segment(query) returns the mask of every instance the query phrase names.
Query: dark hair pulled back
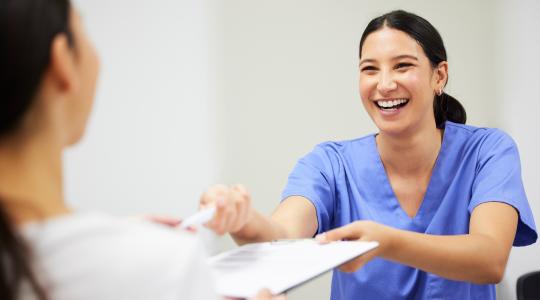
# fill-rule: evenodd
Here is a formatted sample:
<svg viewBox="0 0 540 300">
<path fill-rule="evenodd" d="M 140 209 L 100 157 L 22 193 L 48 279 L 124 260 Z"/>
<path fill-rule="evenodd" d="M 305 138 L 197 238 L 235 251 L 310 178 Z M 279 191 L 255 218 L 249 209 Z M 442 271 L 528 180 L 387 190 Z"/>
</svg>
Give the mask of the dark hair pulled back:
<svg viewBox="0 0 540 300">
<path fill-rule="evenodd" d="M 370 21 L 363 33 L 360 41 L 359 50 L 359 57 L 361 57 L 362 49 L 364 42 L 368 35 L 386 26 L 404 32 L 417 41 L 428 58 L 433 68 L 437 67 L 440 62 L 447 61 L 447 56 L 443 41 L 437 30 L 425 19 L 417 15 L 401 10 L 396 10 L 383 15 Z M 464 124 L 466 121 L 466 113 L 464 108 L 457 99 L 443 92 L 441 95 L 435 95 L 433 104 L 436 126 L 440 129 L 444 128 L 446 121 Z"/>
<path fill-rule="evenodd" d="M 66 34 L 69 43 L 72 44 L 73 40 L 69 30 L 69 24 L 70 4 L 69 0 L 0 0 L 0 138 L 14 131 L 20 124 L 24 116 L 31 106 L 50 61 L 50 50 L 53 39 L 59 34 Z M 0 199 L 0 298 L 8 300 L 13 300 L 19 297 L 20 287 L 23 282 L 27 282 L 34 291 L 38 299 L 47 299 L 47 295 L 39 283 L 32 269 L 30 250 L 18 232 L 7 211 L 5 199 Z"/>
</svg>

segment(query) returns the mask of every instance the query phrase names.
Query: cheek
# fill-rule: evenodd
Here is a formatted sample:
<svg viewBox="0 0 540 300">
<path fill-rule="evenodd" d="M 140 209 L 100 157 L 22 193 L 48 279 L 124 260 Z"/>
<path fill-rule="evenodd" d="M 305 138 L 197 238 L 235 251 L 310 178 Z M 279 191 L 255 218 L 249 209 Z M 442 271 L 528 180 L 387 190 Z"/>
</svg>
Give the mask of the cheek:
<svg viewBox="0 0 540 300">
<path fill-rule="evenodd" d="M 409 90 L 417 96 L 423 97 L 432 93 L 431 75 L 428 70 L 421 69 L 417 69 L 412 72 L 409 72 L 403 75 L 402 81 L 404 85 L 406 85 Z"/>
<path fill-rule="evenodd" d="M 92 44 L 91 45 L 87 39 L 85 42 L 84 57 L 84 61 L 88 75 L 90 78 L 96 77 L 97 73 L 99 69 L 99 59 L 96 51 Z"/>
<path fill-rule="evenodd" d="M 95 92 L 96 84 L 99 71 L 99 59 L 96 52 L 92 46 L 88 44 L 85 50 L 84 57 L 84 64 L 83 75 L 85 83 L 84 84 L 85 87 L 83 93 L 84 93 L 83 97 L 86 98 L 87 102 L 92 102 Z"/>
<path fill-rule="evenodd" d="M 422 75 L 417 72 L 406 72 L 408 73 L 403 74 L 400 81 L 402 85 L 406 86 L 408 90 L 414 93 L 416 93 L 419 89 L 421 90 L 423 85 L 425 84 L 422 80 Z"/>
<path fill-rule="evenodd" d="M 362 101 L 369 101 L 370 96 L 376 89 L 376 83 L 374 79 L 366 76 L 360 76 L 359 85 L 359 90 Z"/>
<path fill-rule="evenodd" d="M 428 74 L 415 73 L 410 75 L 408 79 L 408 85 L 412 94 L 419 101 L 415 101 L 420 105 L 425 106 L 427 110 L 432 106 L 433 96 L 433 92 L 430 81 L 425 78 L 430 78 Z"/>
</svg>

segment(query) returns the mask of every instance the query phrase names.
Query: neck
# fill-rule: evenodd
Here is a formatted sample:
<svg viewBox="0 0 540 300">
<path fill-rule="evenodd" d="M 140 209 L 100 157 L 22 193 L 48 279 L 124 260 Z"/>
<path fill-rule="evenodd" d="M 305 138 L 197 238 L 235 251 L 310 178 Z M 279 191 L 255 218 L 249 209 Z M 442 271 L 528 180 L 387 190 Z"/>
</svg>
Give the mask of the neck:
<svg viewBox="0 0 540 300">
<path fill-rule="evenodd" d="M 382 132 L 377 136 L 376 140 L 379 152 L 384 165 L 387 171 L 403 176 L 415 176 L 430 173 L 434 165 L 441 147 L 442 139 L 442 131 L 434 126 L 427 126 L 424 128 L 410 133 L 397 135 L 390 135 Z"/>
<path fill-rule="evenodd" d="M 42 220 L 69 212 L 63 200 L 62 171 L 62 148 L 54 136 L 42 134 L 43 135 L 26 136 L 22 133 L 15 136 L 10 136 L 2 139 L 0 143 L 0 201 L 15 224 L 19 224 Z"/>
</svg>

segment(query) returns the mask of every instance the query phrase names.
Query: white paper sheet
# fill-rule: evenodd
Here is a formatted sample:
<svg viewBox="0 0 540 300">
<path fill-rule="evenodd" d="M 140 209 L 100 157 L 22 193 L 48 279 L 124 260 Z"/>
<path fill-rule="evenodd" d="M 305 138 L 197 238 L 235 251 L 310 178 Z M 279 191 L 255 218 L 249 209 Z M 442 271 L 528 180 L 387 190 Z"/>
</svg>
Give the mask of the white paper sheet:
<svg viewBox="0 0 540 300">
<path fill-rule="evenodd" d="M 216 276 L 218 293 L 225 296 L 244 298 L 253 296 L 263 288 L 267 288 L 274 294 L 279 294 L 284 292 L 336 267 L 377 247 L 378 242 L 342 241 L 334 242 L 327 244 L 320 244 L 312 239 L 302 239 L 250 244 L 216 255 L 208 260 Z"/>
</svg>

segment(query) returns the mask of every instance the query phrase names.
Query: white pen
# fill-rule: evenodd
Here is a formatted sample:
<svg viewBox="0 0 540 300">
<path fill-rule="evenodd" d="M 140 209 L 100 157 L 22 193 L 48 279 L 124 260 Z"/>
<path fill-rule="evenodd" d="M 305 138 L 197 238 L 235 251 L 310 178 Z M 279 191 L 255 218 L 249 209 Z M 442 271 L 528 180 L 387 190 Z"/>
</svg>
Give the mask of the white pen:
<svg viewBox="0 0 540 300">
<path fill-rule="evenodd" d="M 187 227 L 204 224 L 205 223 L 211 220 L 215 214 L 216 210 L 217 209 L 213 206 L 214 207 L 205 208 L 190 216 L 181 222 L 180 227 L 182 229 L 186 229 Z"/>
</svg>

